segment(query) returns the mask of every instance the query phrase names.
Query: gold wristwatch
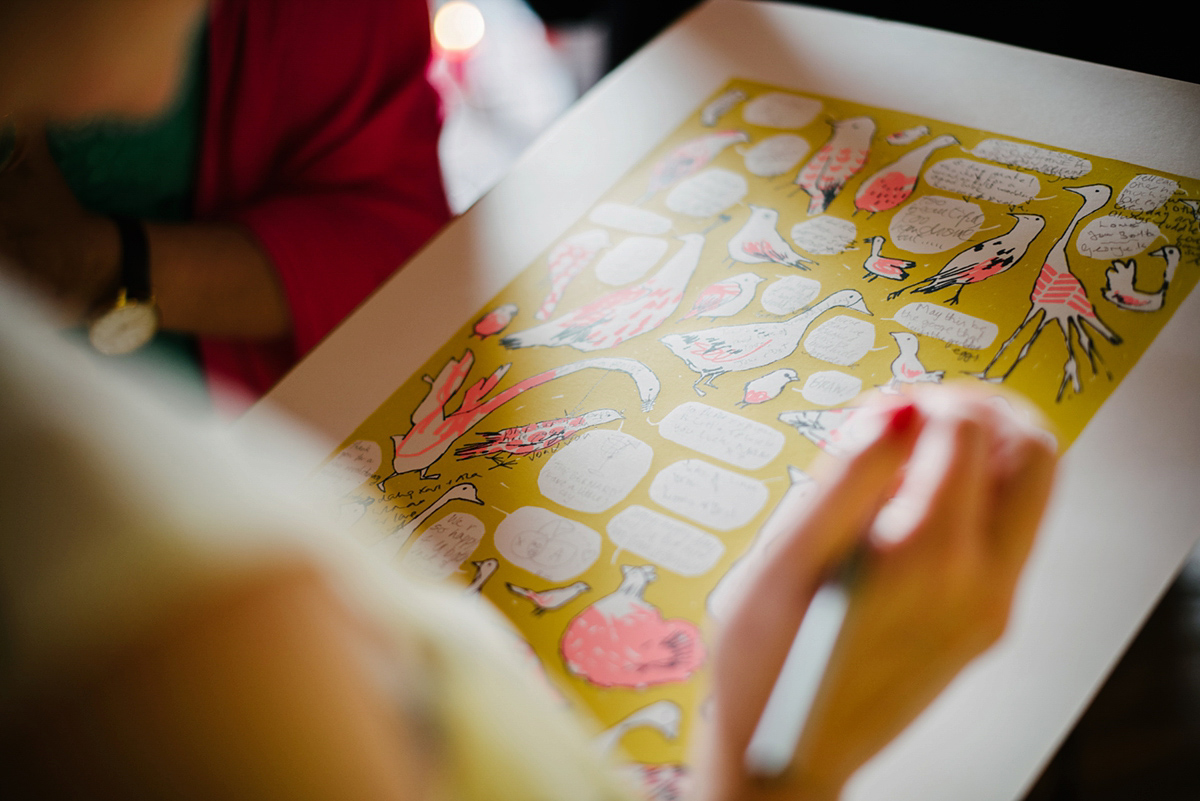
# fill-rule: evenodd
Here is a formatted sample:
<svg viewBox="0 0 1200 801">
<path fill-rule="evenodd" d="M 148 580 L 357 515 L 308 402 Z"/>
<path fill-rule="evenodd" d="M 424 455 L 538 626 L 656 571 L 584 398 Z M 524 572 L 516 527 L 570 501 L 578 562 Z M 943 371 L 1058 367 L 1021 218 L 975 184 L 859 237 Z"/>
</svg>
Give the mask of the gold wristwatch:
<svg viewBox="0 0 1200 801">
<path fill-rule="evenodd" d="M 112 306 L 91 321 L 89 328 L 89 340 L 95 349 L 104 355 L 124 355 L 139 349 L 152 339 L 159 329 L 159 311 L 151 292 L 149 273 L 149 247 L 145 228 L 140 221 L 123 217 L 113 217 L 119 232 L 121 254 L 120 275 L 116 299 Z"/>
</svg>

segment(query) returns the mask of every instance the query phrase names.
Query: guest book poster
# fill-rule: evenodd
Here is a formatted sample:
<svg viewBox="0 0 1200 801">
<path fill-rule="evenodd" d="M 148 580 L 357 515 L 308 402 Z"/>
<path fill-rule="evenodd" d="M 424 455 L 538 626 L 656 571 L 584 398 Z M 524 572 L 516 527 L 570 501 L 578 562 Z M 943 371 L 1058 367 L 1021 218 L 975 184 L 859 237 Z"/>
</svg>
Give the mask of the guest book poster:
<svg viewBox="0 0 1200 801">
<path fill-rule="evenodd" d="M 602 723 L 601 748 L 622 749 L 650 792 L 668 793 L 686 779 L 686 734 L 702 707 L 714 629 L 743 573 L 744 556 L 770 545 L 755 535 L 784 494 L 811 491 L 805 468 L 820 451 L 839 454 L 860 393 L 873 388 L 901 394 L 922 383 L 1000 384 L 1031 399 L 1053 423 L 1065 449 L 1129 371 L 1200 277 L 1200 182 L 909 114 L 735 80 L 708 100 L 475 316 L 348 438 L 313 479 L 314 490 L 328 494 L 343 525 L 367 538 L 382 557 L 427 576 L 455 577 L 496 604 L 514 623 L 552 683 Z"/>
</svg>

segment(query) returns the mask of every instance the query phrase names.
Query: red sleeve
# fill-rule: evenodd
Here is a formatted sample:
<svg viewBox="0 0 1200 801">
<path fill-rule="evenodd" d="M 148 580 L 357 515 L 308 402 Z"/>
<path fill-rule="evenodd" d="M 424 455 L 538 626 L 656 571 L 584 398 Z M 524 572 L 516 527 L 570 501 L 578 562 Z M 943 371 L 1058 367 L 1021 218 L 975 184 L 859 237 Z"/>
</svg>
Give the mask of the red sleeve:
<svg viewBox="0 0 1200 801">
<path fill-rule="evenodd" d="M 430 54 L 428 8 L 424 0 L 223 0 L 213 11 L 209 35 L 208 104 L 197 186 L 197 218 L 241 222 L 260 241 L 275 265 L 291 309 L 294 331 L 288 343 L 202 342 L 206 366 L 260 395 L 297 359 L 307 352 L 450 218 L 436 157 L 440 122 L 437 96 L 425 77 Z"/>
</svg>

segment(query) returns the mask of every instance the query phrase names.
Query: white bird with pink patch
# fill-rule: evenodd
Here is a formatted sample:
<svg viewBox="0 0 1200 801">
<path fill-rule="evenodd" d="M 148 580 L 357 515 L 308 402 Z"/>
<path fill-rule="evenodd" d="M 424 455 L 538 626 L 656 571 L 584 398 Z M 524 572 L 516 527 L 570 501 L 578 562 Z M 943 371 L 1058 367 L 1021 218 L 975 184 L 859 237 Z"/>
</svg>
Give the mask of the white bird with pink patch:
<svg viewBox="0 0 1200 801">
<path fill-rule="evenodd" d="M 744 264 L 773 263 L 805 270 L 810 269 L 807 265 L 816 263 L 811 260 L 800 256 L 787 244 L 777 230 L 779 212 L 770 208 L 750 205 L 751 214 L 744 225 L 729 242 L 728 251 L 730 259 Z"/>
<path fill-rule="evenodd" d="M 750 381 L 745 384 L 743 399 L 737 405 L 741 407 L 763 403 L 778 397 L 786 385 L 799 379 L 797 372 L 790 368 L 780 368 Z"/>
<path fill-rule="evenodd" d="M 681 320 L 704 317 L 715 318 L 733 316 L 746 308 L 753 299 L 757 285 L 765 279 L 754 273 L 747 272 L 713 284 L 703 289 L 688 313 L 683 316 Z"/>
<path fill-rule="evenodd" d="M 648 200 L 655 194 L 694 174 L 706 166 L 726 148 L 733 144 L 749 142 L 749 137 L 745 132 L 738 130 L 724 130 L 692 139 L 673 150 L 654 165 L 647 192 L 637 201 L 638 205 Z"/>
<path fill-rule="evenodd" d="M 550 317 L 571 281 L 594 260 L 599 252 L 610 245 L 609 233 L 601 229 L 593 229 L 566 238 L 552 249 L 548 255 L 550 291 L 535 314 L 536 319 L 544 320 Z"/>
<path fill-rule="evenodd" d="M 881 391 L 892 394 L 899 394 L 898 384 L 933 383 L 940 383 L 944 377 L 944 370 L 927 371 L 918 358 L 918 339 L 914 334 L 906 332 L 894 332 L 890 335 L 895 339 L 899 348 L 899 354 L 891 365 L 892 380 L 881 387 Z"/>
<path fill-rule="evenodd" d="M 850 180 L 862 169 L 870 153 L 871 142 L 876 129 L 875 123 L 870 117 L 860 116 L 837 121 L 829 121 L 833 129 L 831 136 L 800 170 L 793 182 L 811 197 L 807 213 L 811 216 L 824 213 Z"/>
<path fill-rule="evenodd" d="M 887 240 L 882 236 L 872 236 L 863 241 L 871 244 L 871 253 L 864 262 L 865 280 L 872 281 L 877 277 L 882 277 L 894 280 L 904 280 L 908 276 L 908 271 L 916 265 L 914 261 L 882 256 L 882 248 Z"/>
</svg>

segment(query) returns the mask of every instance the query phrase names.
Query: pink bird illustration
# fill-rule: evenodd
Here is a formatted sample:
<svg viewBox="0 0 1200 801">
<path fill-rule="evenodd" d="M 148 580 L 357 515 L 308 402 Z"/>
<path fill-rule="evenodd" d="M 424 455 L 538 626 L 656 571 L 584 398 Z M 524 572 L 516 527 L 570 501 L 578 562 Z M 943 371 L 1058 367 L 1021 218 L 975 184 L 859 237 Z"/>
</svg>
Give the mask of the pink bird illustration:
<svg viewBox="0 0 1200 801">
<path fill-rule="evenodd" d="M 918 139 L 930 134 L 930 128 L 925 125 L 920 125 L 911 128 L 891 133 L 886 136 L 886 141 L 890 144 L 900 146 L 910 144 Z"/>
<path fill-rule="evenodd" d="M 830 121 L 833 130 L 831 136 L 800 170 L 793 183 L 810 196 L 808 216 L 824 213 L 849 180 L 860 171 L 867 160 L 876 126 L 872 118 L 861 116 L 838 121 Z"/>
<path fill-rule="evenodd" d="M 749 142 L 749 136 L 744 132 L 736 130 L 724 130 L 692 139 L 674 149 L 654 165 L 647 192 L 636 202 L 640 205 L 658 192 L 694 174 L 706 166 L 719 154 L 731 144 Z"/>
<path fill-rule="evenodd" d="M 713 284 L 701 291 L 690 311 L 679 319 L 684 320 L 696 317 L 705 317 L 714 318 L 732 316 L 743 310 L 753 299 L 757 285 L 764 280 L 760 275 L 747 272 Z"/>
<path fill-rule="evenodd" d="M 492 310 L 479 319 L 474 326 L 472 336 L 482 340 L 501 332 L 509 325 L 518 311 L 518 306 L 514 304 L 506 304 Z"/>
<path fill-rule="evenodd" d="M 779 212 L 771 208 L 749 205 L 751 213 L 743 227 L 732 237 L 728 244 L 729 259 L 746 264 L 767 263 L 774 263 L 806 270 L 810 269 L 807 265 L 816 263 L 811 260 L 800 256 L 785 242 L 777 230 Z"/>
<path fill-rule="evenodd" d="M 705 239 L 701 233 L 688 233 L 678 238 L 685 244 L 658 272 L 638 285 L 618 289 L 595 300 L 574 311 L 536 327 L 507 336 L 500 341 L 503 346 L 512 349 L 539 346 L 569 346 L 585 352 L 611 348 L 629 339 L 655 329 L 674 313 L 699 262 Z"/>
<path fill-rule="evenodd" d="M 594 602 L 568 624 L 560 641 L 560 651 L 569 672 L 599 687 L 642 688 L 659 684 L 685 681 L 705 662 L 706 650 L 697 625 L 682 619 L 664 619 L 660 610 L 642 597 L 648 585 L 657 578 L 655 567 L 648 565 L 635 567 L 622 565 L 622 583 L 613 593 Z"/>
<path fill-rule="evenodd" d="M 622 419 L 621 413 L 611 409 L 600 409 L 583 414 L 531 423 L 494 432 L 481 432 L 482 442 L 471 443 L 457 449 L 454 454 L 459 460 L 482 456 L 492 459 L 495 467 L 511 467 L 515 460 L 504 456 L 508 454 L 513 457 L 533 454 L 543 451 L 569 439 L 587 428 Z"/>
<path fill-rule="evenodd" d="M 590 585 L 585 582 L 579 581 L 570 585 L 538 591 L 516 585 L 510 582 L 506 584 L 509 591 L 515 595 L 527 599 L 533 603 L 533 614 L 540 615 L 560 608 L 591 589 Z"/>
<path fill-rule="evenodd" d="M 935 150 L 960 142 L 952 135 L 942 135 L 925 144 L 910 151 L 894 162 L 882 168 L 864 181 L 855 196 L 856 211 L 866 211 L 872 214 L 894 208 L 909 198 L 917 185 L 919 174 L 925 163 Z"/>
<path fill-rule="evenodd" d="M 570 282 L 591 263 L 599 252 L 610 244 L 609 234 L 601 229 L 593 229 L 567 238 L 555 246 L 548 254 L 550 291 L 535 314 L 536 319 L 544 320 L 550 317 Z"/>
<path fill-rule="evenodd" d="M 781 368 L 745 383 L 743 399 L 736 404 L 740 407 L 764 403 L 777 397 L 786 385 L 799 379 L 797 372 L 790 368 Z"/>
<path fill-rule="evenodd" d="M 1173 278 L 1181 258 L 1180 248 L 1173 246 L 1166 246 L 1148 254 L 1164 259 L 1166 263 L 1163 281 L 1159 289 L 1154 292 L 1145 292 L 1135 289 L 1137 266 L 1136 261 L 1132 259 L 1125 261 L 1113 260 L 1110 267 L 1106 272 L 1106 285 L 1102 291 L 1103 297 L 1121 309 L 1129 311 L 1146 312 L 1156 311 L 1162 308 L 1168 288 Z"/>
<path fill-rule="evenodd" d="M 880 388 L 884 393 L 899 394 L 898 384 L 929 383 L 940 383 L 944 376 L 944 370 L 927 371 L 918 358 L 918 341 L 916 335 L 906 332 L 892 332 L 892 336 L 896 341 L 900 352 L 891 365 L 892 380 Z"/>
<path fill-rule="evenodd" d="M 881 251 L 886 239 L 882 236 L 872 236 L 863 241 L 870 243 L 872 248 L 871 253 L 864 262 L 863 266 L 865 270 L 864 278 L 869 281 L 873 281 L 877 277 L 882 277 L 894 280 L 904 280 L 907 276 L 907 271 L 915 267 L 915 262 L 901 259 L 882 256 Z"/>
</svg>

